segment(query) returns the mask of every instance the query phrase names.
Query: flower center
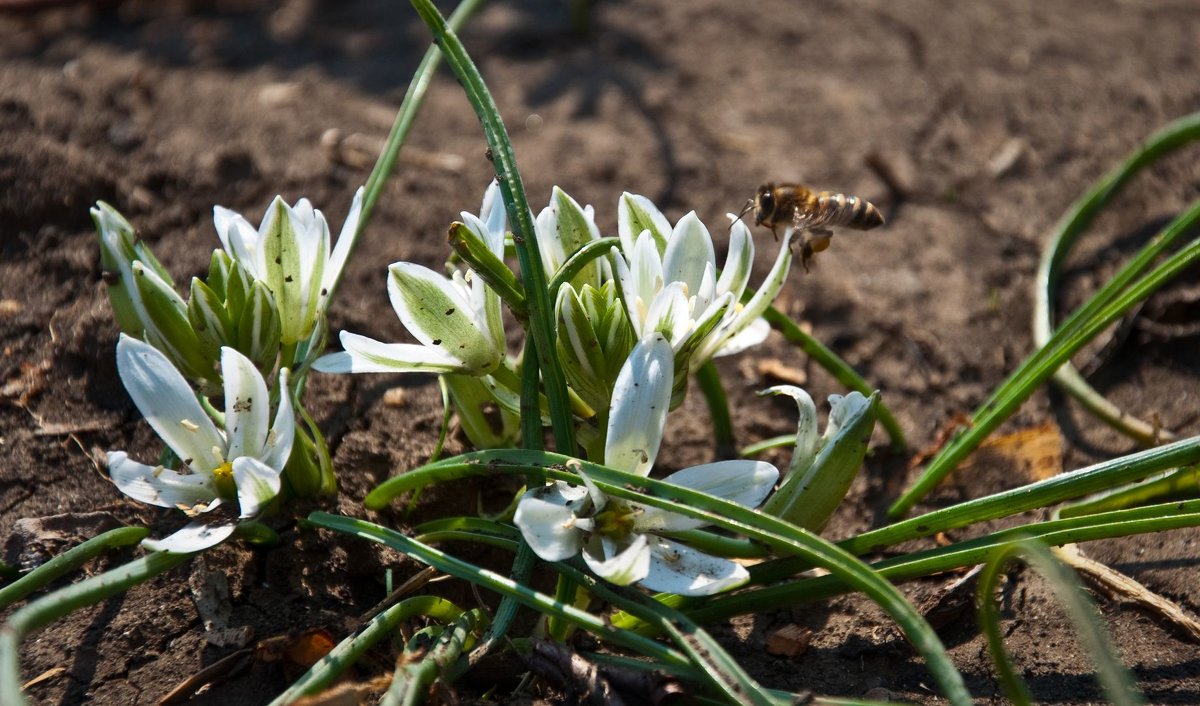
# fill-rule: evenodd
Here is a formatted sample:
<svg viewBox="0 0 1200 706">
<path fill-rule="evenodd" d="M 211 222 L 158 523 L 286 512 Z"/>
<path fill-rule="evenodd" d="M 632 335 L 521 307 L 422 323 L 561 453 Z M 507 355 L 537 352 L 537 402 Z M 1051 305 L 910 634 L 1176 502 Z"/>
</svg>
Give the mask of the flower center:
<svg viewBox="0 0 1200 706">
<path fill-rule="evenodd" d="M 233 477 L 232 461 L 226 461 L 212 471 L 212 476 L 218 495 L 223 498 L 229 499 L 237 496 L 236 484 Z"/>
<path fill-rule="evenodd" d="M 595 533 L 612 538 L 624 537 L 632 532 L 637 511 L 633 508 L 623 504 L 612 502 L 609 507 L 594 517 L 595 527 Z"/>
</svg>

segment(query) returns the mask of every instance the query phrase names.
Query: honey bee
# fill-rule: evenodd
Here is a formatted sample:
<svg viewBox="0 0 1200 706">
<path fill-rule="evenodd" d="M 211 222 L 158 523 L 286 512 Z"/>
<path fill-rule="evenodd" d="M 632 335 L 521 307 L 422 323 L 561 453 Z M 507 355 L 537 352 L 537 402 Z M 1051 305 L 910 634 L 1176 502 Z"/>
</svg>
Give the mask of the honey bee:
<svg viewBox="0 0 1200 706">
<path fill-rule="evenodd" d="M 873 204 L 859 197 L 825 191 L 815 191 L 797 184 L 782 184 L 766 183 L 757 189 L 754 197 L 748 201 L 742 212 L 742 217 L 753 209 L 755 224 L 769 227 L 778 238 L 777 228 L 781 225 L 793 227 L 800 240 L 801 261 L 807 271 L 809 262 L 816 253 L 824 250 L 829 246 L 832 236 L 831 226 L 842 226 L 858 230 L 869 230 L 885 223 L 880 212 Z"/>
</svg>

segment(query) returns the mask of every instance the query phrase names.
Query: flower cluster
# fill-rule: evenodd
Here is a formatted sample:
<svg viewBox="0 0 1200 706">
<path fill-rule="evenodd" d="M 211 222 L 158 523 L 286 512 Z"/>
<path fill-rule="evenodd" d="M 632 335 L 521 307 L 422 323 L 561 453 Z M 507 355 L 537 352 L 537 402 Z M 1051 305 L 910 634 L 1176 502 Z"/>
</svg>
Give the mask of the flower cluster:
<svg viewBox="0 0 1200 706">
<path fill-rule="evenodd" d="M 518 504 L 514 520 L 535 554 L 548 561 L 561 561 L 582 553 L 585 563 L 598 575 L 621 586 L 637 582 L 652 590 L 685 595 L 709 595 L 743 584 L 750 577 L 742 566 L 729 559 L 712 556 L 663 535 L 705 526 L 702 521 L 636 503 L 607 497 L 580 470 L 583 486 L 558 481 L 527 491 Z M 608 431 L 603 464 L 646 477 L 651 471 L 662 439 L 673 374 L 673 351 L 665 336 L 655 333 L 639 341 L 619 372 L 608 417 Z M 732 460 L 691 467 L 666 476 L 665 481 L 697 490 L 749 507 L 757 507 L 772 489 L 779 473 L 770 463 L 748 460 Z"/>
<path fill-rule="evenodd" d="M 213 251 L 207 279 L 193 278 L 188 301 L 177 292 L 174 281 L 124 217 L 108 204 L 99 203 L 91 212 L 99 233 L 101 258 L 111 304 L 123 333 L 117 347 L 118 372 L 134 403 L 178 459 L 175 469 L 138 463 L 119 451 L 108 454 L 109 473 L 119 489 L 130 497 L 157 506 L 183 509 L 194 521 L 168 538 L 146 544 L 157 551 L 194 552 L 230 537 L 239 522 L 255 518 L 280 491 L 285 468 L 293 493 L 311 495 L 334 486 L 328 460 L 321 457 L 318 430 L 296 428 L 292 400 L 297 384 L 288 371 L 307 367 L 324 346 L 326 310 L 358 231 L 363 191 L 358 189 L 335 247 L 325 217 L 304 198 L 291 207 L 276 196 L 256 230 L 241 215 L 217 205 L 213 216 L 222 249 Z M 200 401 L 221 396 L 226 407 L 223 415 Z M 276 400 L 274 422 L 270 422 L 271 399 Z"/>
<path fill-rule="evenodd" d="M 581 205 L 556 186 L 547 207 L 533 218 L 540 259 L 555 290 L 550 292 L 556 313 L 555 352 L 579 403 L 576 411 L 583 425 L 596 416 L 584 433 L 599 447 L 618 372 L 635 343 L 660 334 L 668 343 L 673 354 L 671 408 L 681 403 L 687 373 L 715 357 L 740 351 L 763 341 L 769 329 L 760 316 L 780 292 L 793 259 L 786 234 L 770 272 L 754 296 L 747 296 L 755 251 L 749 228 L 731 213 L 728 254 L 719 270 L 712 234 L 693 211 L 673 225 L 649 199 L 626 193 L 618 200 L 618 238 L 603 239 L 595 221 L 593 208 Z M 390 265 L 387 287 L 393 309 L 416 343 L 385 343 L 345 330 L 339 335 L 344 350 L 318 359 L 313 368 L 324 372 L 345 373 L 426 371 L 447 375 L 457 403 L 484 395 L 505 414 L 516 413 L 520 357 L 507 355 L 501 316 L 501 295 L 488 282 L 516 281 L 503 263 L 506 229 L 505 213 L 494 182 L 487 190 L 478 216 L 464 212 L 451 231 L 478 245 L 467 269 L 452 268 L 448 277 L 415 263 L 400 262 Z M 495 445 L 476 404 L 456 404 L 468 433 L 478 445 Z M 481 381 L 464 384 L 463 377 Z"/>
</svg>

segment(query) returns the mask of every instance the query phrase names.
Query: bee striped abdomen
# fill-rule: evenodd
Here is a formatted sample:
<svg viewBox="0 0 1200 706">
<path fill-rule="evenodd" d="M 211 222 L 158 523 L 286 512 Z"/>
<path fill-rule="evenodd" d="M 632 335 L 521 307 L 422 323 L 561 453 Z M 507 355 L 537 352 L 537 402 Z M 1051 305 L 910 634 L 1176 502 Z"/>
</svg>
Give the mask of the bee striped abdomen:
<svg viewBox="0 0 1200 706">
<path fill-rule="evenodd" d="M 884 220 L 878 209 L 865 199 L 840 193 L 820 192 L 815 195 L 817 204 L 814 212 L 818 215 L 810 221 L 810 226 L 842 226 L 859 230 L 868 230 L 884 224 Z"/>
</svg>

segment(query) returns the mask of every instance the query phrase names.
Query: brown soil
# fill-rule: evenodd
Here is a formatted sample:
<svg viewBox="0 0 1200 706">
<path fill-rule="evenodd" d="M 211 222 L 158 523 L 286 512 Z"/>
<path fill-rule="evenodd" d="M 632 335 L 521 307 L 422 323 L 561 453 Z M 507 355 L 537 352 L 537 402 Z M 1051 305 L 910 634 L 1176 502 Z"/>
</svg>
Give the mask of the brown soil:
<svg viewBox="0 0 1200 706">
<path fill-rule="evenodd" d="M 796 271 L 781 304 L 880 388 L 917 450 L 929 445 L 954 414 L 971 410 L 1028 352 L 1032 278 L 1043 236 L 1071 201 L 1160 124 L 1200 108 L 1200 9 L 1183 0 L 966 3 L 933 2 L 732 3 L 596 2 L 590 37 L 573 34 L 564 2 L 494 3 L 464 33 L 507 119 L 532 203 L 543 204 L 553 183 L 596 207 L 602 230 L 615 231 L 615 203 L 622 189 L 649 195 L 674 219 L 691 209 L 717 224 L 763 180 L 796 180 L 869 197 L 887 212 L 887 228 L 839 237 L 810 273 Z M 320 141 L 329 128 L 371 143 L 383 139 L 427 38 L 405 3 L 229 0 L 158 3 L 130 0 L 0 15 L 0 328 L 4 390 L 0 406 L 0 541 L 24 518 L 71 515 L 40 542 L 10 539 L 8 553 L 34 565 L 116 520 L 169 532 L 181 518 L 127 501 L 108 483 L 96 459 L 111 448 L 150 458 L 157 443 L 126 397 L 112 364 L 116 331 L 104 293 L 88 208 L 97 198 L 112 202 L 137 226 L 179 282 L 203 272 L 215 243 L 210 208 L 218 203 L 257 217 L 272 196 L 309 197 L 338 223 L 371 164 L 331 160 Z M 28 691 L 37 704 L 152 704 L 181 680 L 234 650 L 209 645 L 188 585 L 218 571 L 230 581 L 231 626 L 249 626 L 256 640 L 316 626 L 341 637 L 384 595 L 383 571 L 412 574 L 413 562 L 352 540 L 297 529 L 290 516 L 275 519 L 286 544 L 267 553 L 225 546 L 127 594 L 69 616 L 25 643 L 23 678 L 60 668 Z M 474 210 L 490 172 L 476 120 L 454 79 L 441 75 L 332 310 L 334 326 L 399 341 L 403 330 L 386 305 L 384 266 L 401 258 L 435 265 L 445 257 L 444 229 L 460 210 Z M 810 606 L 777 607 L 712 628 L 756 678 L 772 687 L 825 694 L 936 701 L 930 674 L 877 608 L 851 596 Z M 433 448 L 439 416 L 437 388 L 428 377 L 314 378 L 309 400 L 336 453 L 342 493 L 325 507 L 362 516 L 361 497 L 380 480 L 420 464 Z M 1159 224 L 1200 194 L 1200 171 L 1194 148 L 1152 167 L 1103 216 L 1070 263 L 1069 302 L 1079 302 Z M 1110 398 L 1170 429 L 1196 433 L 1196 340 L 1134 334 L 1106 350 L 1094 380 Z M 1100 700 L 1088 658 L 1041 581 L 1019 575 L 1006 614 L 1008 639 L 1040 701 L 1082 703 Z M 1139 610 L 1101 602 L 1126 662 L 1154 703 L 1200 703 L 1200 646 L 1180 640 Z M 1193 612 L 1200 611 L 1196 531 L 1180 531 L 1084 547 Z M 841 391 L 831 379 L 774 337 L 760 353 L 721 362 L 743 442 L 783 433 L 794 423 L 787 405 L 750 394 L 766 384 L 754 361 L 771 357 L 806 371 L 814 398 Z M 1039 394 L 1017 413 L 1010 430 L 1054 419 L 1061 427 L 1067 469 L 1127 452 L 1134 448 L 1054 395 Z M 871 526 L 904 481 L 904 461 L 874 457 L 829 534 L 839 536 Z M 941 633 L 980 703 L 1000 702 L 993 673 L 970 610 Z M 410 519 L 397 510 L 374 518 L 394 525 L 506 503 L 512 487 L 459 486 L 430 490 Z M 713 454 L 703 404 L 692 394 L 661 457 L 669 469 L 703 461 Z M 264 704 L 287 684 L 286 668 L 260 662 L 193 703 Z M 817 630 L 807 654 L 791 660 L 764 652 L 766 632 L 790 621 Z M 522 666 L 510 663 L 465 681 L 461 694 L 509 695 Z M 942 499 L 971 496 L 1012 484 L 1011 468 L 965 475 Z M 901 204 L 866 163 L 870 154 L 889 165 L 909 196 Z M 947 582 L 940 578 L 906 587 L 918 599 Z M 93 574 L 135 555 L 129 550 L 90 565 Z M 441 586 L 467 606 L 475 600 L 459 586 Z M 772 255 L 770 237 L 759 237 L 762 268 Z M 384 401 L 392 388 L 405 391 L 401 406 Z M 464 547 L 467 558 L 488 562 L 487 553 Z M 382 656 L 362 674 L 388 666 Z"/>
</svg>

